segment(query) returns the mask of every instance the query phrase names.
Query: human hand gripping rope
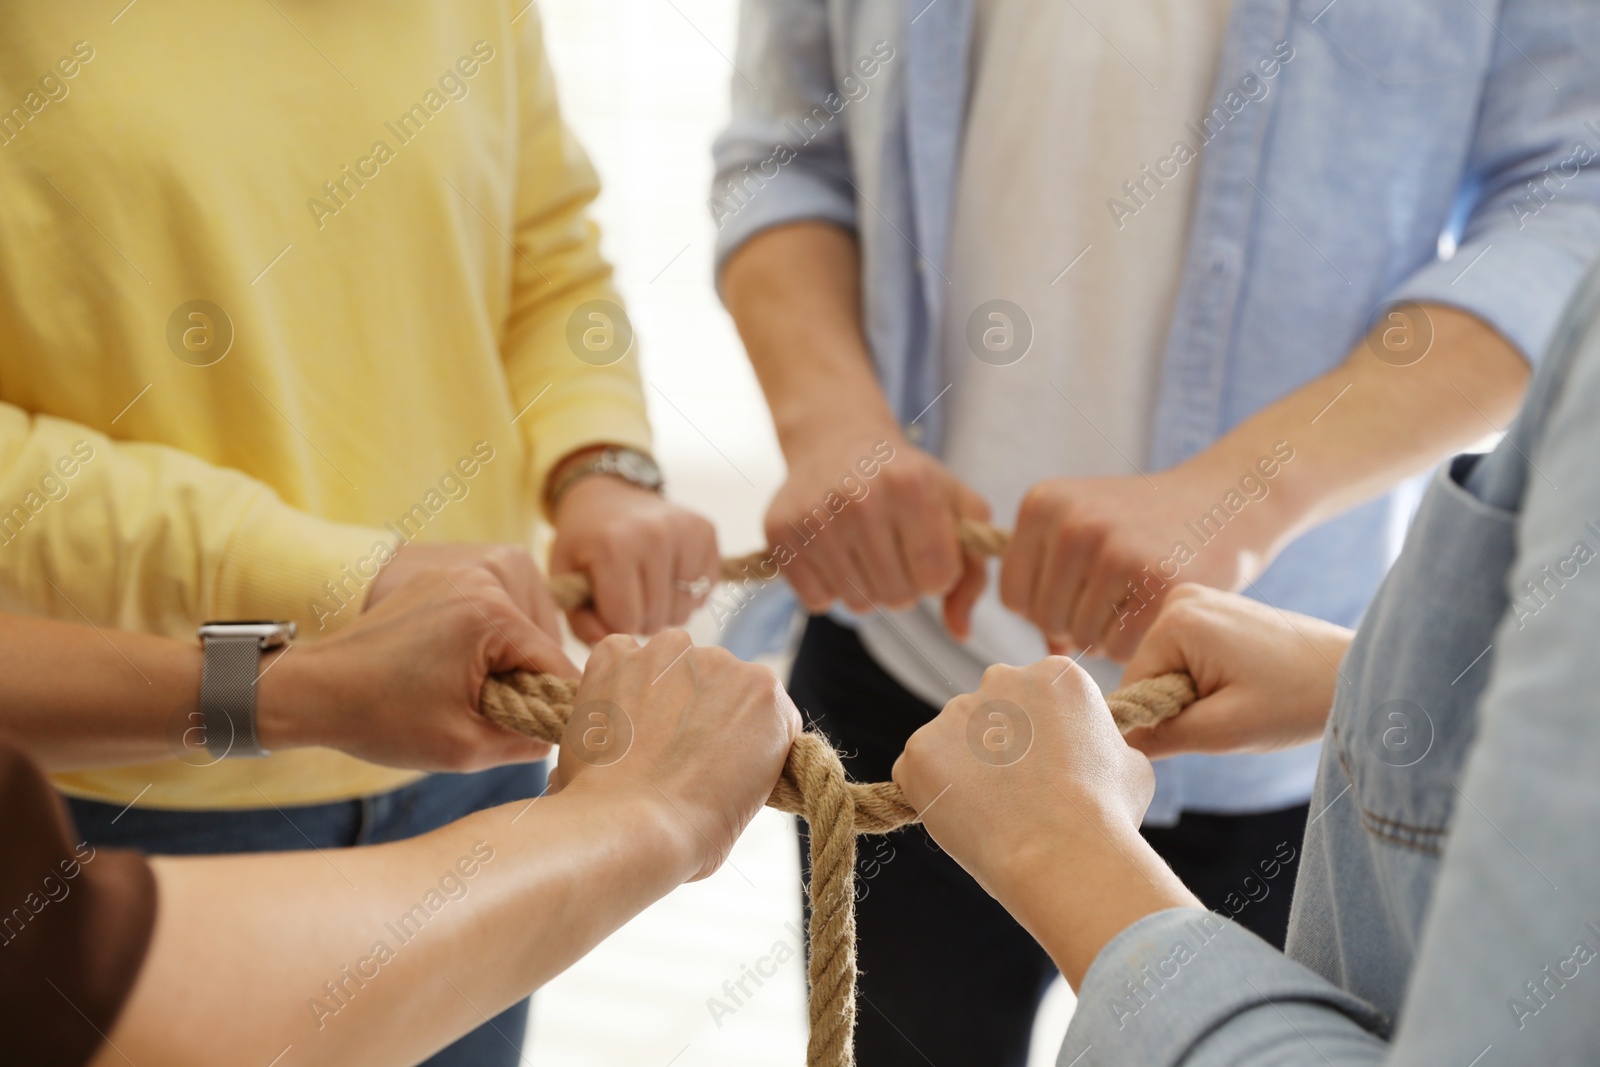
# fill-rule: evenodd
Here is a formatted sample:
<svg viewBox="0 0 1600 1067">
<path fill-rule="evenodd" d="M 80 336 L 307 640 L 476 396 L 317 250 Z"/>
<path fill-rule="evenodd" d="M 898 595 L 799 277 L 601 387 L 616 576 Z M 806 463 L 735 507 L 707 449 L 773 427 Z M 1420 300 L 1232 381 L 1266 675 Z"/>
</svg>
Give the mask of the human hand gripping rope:
<svg viewBox="0 0 1600 1067">
<path fill-rule="evenodd" d="M 921 820 L 894 782 L 860 783 L 847 781 L 839 756 L 824 737 L 808 730 L 798 737 L 766 805 L 805 818 L 810 827 L 809 1024 L 808 1067 L 852 1067 L 856 1001 L 855 894 L 856 835 L 886 833 Z M 537 740 L 559 743 L 573 708 L 578 683 L 553 676 L 520 671 L 487 678 L 481 696 L 481 710 L 491 721 Z M 1190 676 L 1177 672 L 1138 682 L 1106 695 L 1113 718 L 1123 733 L 1167 719 L 1198 699 Z M 959 532 L 963 548 L 969 555 L 994 556 L 1004 553 L 1010 534 L 986 524 L 963 519 Z M 585 603 L 591 595 L 587 576 L 575 572 L 551 579 L 551 592 L 562 610 Z M 724 560 L 721 573 L 725 581 L 742 581 L 767 561 L 768 552 Z"/>
</svg>

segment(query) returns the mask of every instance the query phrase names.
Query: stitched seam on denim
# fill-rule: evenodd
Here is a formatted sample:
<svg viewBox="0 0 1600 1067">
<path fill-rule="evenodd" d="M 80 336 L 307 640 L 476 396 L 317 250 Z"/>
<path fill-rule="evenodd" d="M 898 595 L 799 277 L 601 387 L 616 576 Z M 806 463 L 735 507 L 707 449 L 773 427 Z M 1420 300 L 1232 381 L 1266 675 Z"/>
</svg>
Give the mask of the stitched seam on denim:
<svg viewBox="0 0 1600 1067">
<path fill-rule="evenodd" d="M 1368 832 L 1385 839 L 1430 853 L 1438 853 L 1440 846 L 1426 844 L 1423 839 L 1439 839 L 1447 833 L 1448 827 L 1427 827 L 1415 825 L 1377 814 L 1362 805 L 1356 800 L 1361 824 Z M 1333 751 L 1353 789 L 1355 783 L 1355 777 L 1340 745 L 1336 743 Z M 1335 727 L 1334 734 L 1337 743 L 1339 731 Z"/>
<path fill-rule="evenodd" d="M 1448 832 L 1448 826 L 1422 826 L 1408 823 L 1373 812 L 1368 809 L 1362 808 L 1363 813 L 1369 816 L 1374 822 L 1395 830 L 1422 836 L 1441 836 Z"/>
<path fill-rule="evenodd" d="M 1436 856 L 1442 854 L 1442 843 L 1431 844 L 1402 835 L 1387 831 L 1370 820 L 1369 813 L 1358 807 L 1359 816 L 1362 827 L 1369 835 L 1386 842 L 1428 855 Z"/>
</svg>

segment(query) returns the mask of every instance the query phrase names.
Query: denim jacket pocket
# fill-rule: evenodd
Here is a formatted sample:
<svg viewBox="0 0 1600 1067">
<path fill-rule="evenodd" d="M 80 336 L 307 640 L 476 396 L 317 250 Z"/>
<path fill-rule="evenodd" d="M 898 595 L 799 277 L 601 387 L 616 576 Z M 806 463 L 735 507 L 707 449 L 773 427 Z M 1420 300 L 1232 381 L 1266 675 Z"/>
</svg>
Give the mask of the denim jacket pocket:
<svg viewBox="0 0 1600 1067">
<path fill-rule="evenodd" d="M 1476 732 L 1476 706 L 1489 676 L 1494 630 L 1507 608 L 1506 575 L 1514 557 L 1516 514 L 1481 500 L 1462 483 L 1477 463 L 1499 461 L 1499 457 L 1460 456 L 1440 470 L 1424 498 L 1406 540 L 1405 552 L 1387 579 L 1341 669 L 1345 679 L 1333 715 L 1332 738 L 1367 832 L 1394 844 L 1434 854 L 1440 849 L 1458 798 L 1455 787 Z"/>
</svg>

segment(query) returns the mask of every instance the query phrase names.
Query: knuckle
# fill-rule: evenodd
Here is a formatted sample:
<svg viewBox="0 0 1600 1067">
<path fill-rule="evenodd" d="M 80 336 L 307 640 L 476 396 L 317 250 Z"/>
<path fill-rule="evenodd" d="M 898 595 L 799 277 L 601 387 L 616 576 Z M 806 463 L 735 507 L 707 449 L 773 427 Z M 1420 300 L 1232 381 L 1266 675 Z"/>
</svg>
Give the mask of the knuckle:
<svg viewBox="0 0 1600 1067">
<path fill-rule="evenodd" d="M 689 655 L 696 665 L 705 667 L 714 671 L 719 671 L 750 665 L 745 664 L 726 649 L 719 646 L 697 647 L 691 649 Z"/>
<path fill-rule="evenodd" d="M 919 765 L 923 760 L 926 749 L 928 743 L 923 731 L 919 730 L 911 735 L 905 743 L 900 761 L 909 766 Z"/>
<path fill-rule="evenodd" d="M 623 555 L 630 540 L 638 534 L 639 527 L 628 530 L 616 523 L 604 527 L 595 537 L 594 546 L 596 553 L 610 560 Z"/>
<path fill-rule="evenodd" d="M 921 511 L 932 507 L 938 498 L 932 476 L 933 471 L 925 470 L 920 472 L 914 472 L 915 476 L 903 479 L 894 485 L 896 501 L 902 508 L 911 511 Z"/>
<path fill-rule="evenodd" d="M 605 636 L 594 645 L 593 652 L 602 654 L 606 656 L 619 658 L 624 656 L 635 648 L 633 642 L 626 636 L 620 633 L 613 633 Z"/>
<path fill-rule="evenodd" d="M 1104 555 L 1104 567 L 1120 578 L 1136 573 L 1145 565 L 1139 553 L 1133 546 L 1118 542 L 1107 540 Z"/>
<path fill-rule="evenodd" d="M 650 647 L 666 653 L 675 655 L 681 652 L 686 648 L 692 648 L 692 642 L 687 631 L 680 627 L 672 626 L 660 630 L 651 639 L 649 643 Z"/>
<path fill-rule="evenodd" d="M 483 560 L 492 566 L 504 569 L 509 572 L 516 570 L 525 562 L 531 562 L 531 558 L 525 549 L 510 544 L 496 544 L 488 547 L 483 553 Z"/>
<path fill-rule="evenodd" d="M 1202 618 L 1205 611 L 1204 605 L 1195 597 L 1175 591 L 1167 595 L 1157 622 L 1164 624 L 1168 628 L 1189 628 L 1198 624 Z"/>
<path fill-rule="evenodd" d="M 1069 657 L 1058 654 L 1051 654 L 1022 669 L 1024 674 L 1031 678 L 1054 678 L 1062 676 L 1063 672 L 1071 673 L 1083 669 Z"/>
<path fill-rule="evenodd" d="M 991 665 L 984 670 L 979 687 L 988 688 L 1002 685 L 1008 682 L 1016 676 L 1018 669 L 1010 665 L 997 663 Z"/>
<path fill-rule="evenodd" d="M 1175 610 L 1187 613 L 1194 613 L 1200 611 L 1211 590 L 1204 586 L 1194 583 L 1185 582 L 1172 587 L 1167 593 L 1167 601 Z"/>
</svg>

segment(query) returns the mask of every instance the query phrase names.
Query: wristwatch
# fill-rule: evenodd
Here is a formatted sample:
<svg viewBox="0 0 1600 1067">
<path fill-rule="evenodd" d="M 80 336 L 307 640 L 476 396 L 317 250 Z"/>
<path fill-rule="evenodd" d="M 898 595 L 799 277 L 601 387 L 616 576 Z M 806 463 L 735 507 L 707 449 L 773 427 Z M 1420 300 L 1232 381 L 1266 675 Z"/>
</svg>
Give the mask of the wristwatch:
<svg viewBox="0 0 1600 1067">
<path fill-rule="evenodd" d="M 257 733 L 257 681 L 262 653 L 286 646 L 296 636 L 295 622 L 258 621 L 206 622 L 197 631 L 204 651 L 199 711 L 207 750 L 213 757 L 261 757 L 270 754 L 261 747 Z"/>
<path fill-rule="evenodd" d="M 596 475 L 610 475 L 652 492 L 661 493 L 664 488 L 664 478 L 659 466 L 651 456 L 641 451 L 625 447 L 607 447 L 565 468 L 560 478 L 551 486 L 548 494 L 549 508 L 553 512 L 565 492 L 580 479 Z"/>
</svg>

